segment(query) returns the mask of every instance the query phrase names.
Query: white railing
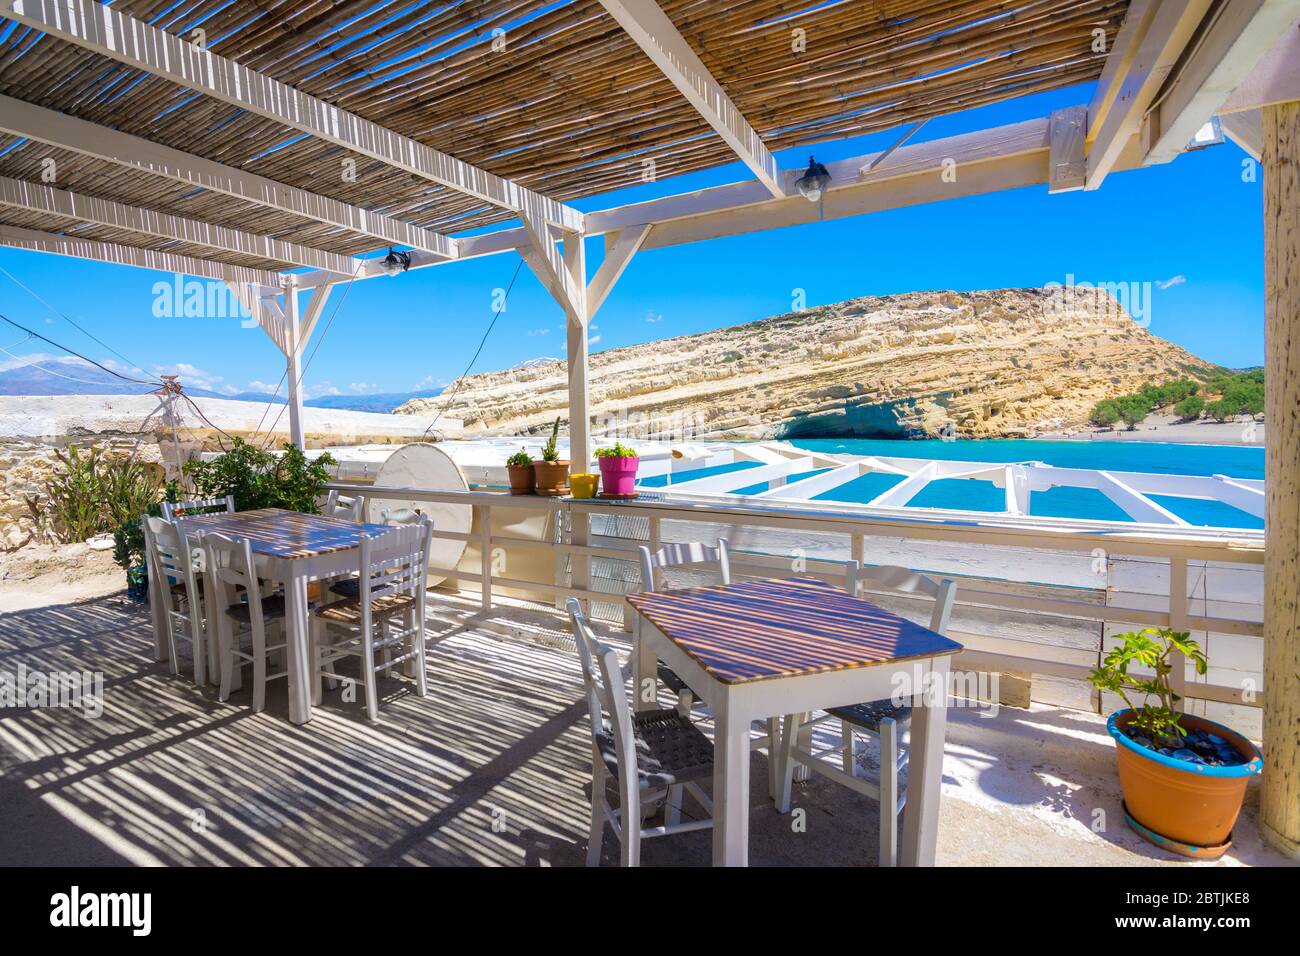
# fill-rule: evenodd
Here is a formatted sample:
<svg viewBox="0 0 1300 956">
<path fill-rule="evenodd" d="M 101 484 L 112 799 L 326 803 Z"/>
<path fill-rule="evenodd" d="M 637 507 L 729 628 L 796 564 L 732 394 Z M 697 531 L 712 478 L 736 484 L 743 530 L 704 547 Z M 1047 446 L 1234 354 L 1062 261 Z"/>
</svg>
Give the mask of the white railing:
<svg viewBox="0 0 1300 956">
<path fill-rule="evenodd" d="M 968 669 L 1040 676 L 1069 683 L 1083 681 L 1112 634 L 1135 627 L 1168 626 L 1194 632 L 1211 655 L 1211 681 L 1177 670 L 1175 680 L 1182 695 L 1196 707 L 1258 708 L 1263 703 L 1256 657 L 1261 657 L 1263 532 L 1208 532 L 1194 528 L 997 516 L 984 520 L 945 520 L 854 514 L 849 508 L 800 507 L 805 503 L 725 504 L 646 494 L 631 503 L 511 495 L 487 491 L 451 492 L 337 483 L 328 487 L 373 498 L 467 507 L 474 517 L 469 533 L 435 530 L 436 539 L 464 542 L 466 550 L 454 567 L 438 568 L 453 587 L 475 587 L 484 609 L 492 609 L 494 591 L 558 601 L 571 596 L 595 602 L 619 602 L 615 594 L 592 587 L 591 559 L 633 560 L 636 541 L 592 534 L 591 519 L 601 515 L 644 520 L 646 543 L 728 537 L 734 549 L 733 570 L 742 576 L 814 576 L 830 581 L 843 580 L 842 560 L 899 564 L 953 578 L 960 583 L 952 635 L 968 647 L 958 662 Z M 494 532 L 494 518 L 544 518 L 527 536 Z M 523 566 L 533 573 L 515 577 L 510 569 Z"/>
</svg>

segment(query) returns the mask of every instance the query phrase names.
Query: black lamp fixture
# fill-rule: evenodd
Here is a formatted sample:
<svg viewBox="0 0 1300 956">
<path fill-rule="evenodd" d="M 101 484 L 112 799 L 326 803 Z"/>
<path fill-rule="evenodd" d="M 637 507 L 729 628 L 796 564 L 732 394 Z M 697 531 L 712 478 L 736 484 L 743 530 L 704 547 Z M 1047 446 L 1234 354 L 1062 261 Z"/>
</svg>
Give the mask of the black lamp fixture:
<svg viewBox="0 0 1300 956">
<path fill-rule="evenodd" d="M 798 179 L 795 184 L 801 194 L 810 202 L 815 203 L 820 201 L 831 181 L 831 176 L 824 165 L 816 161 L 815 157 L 810 156 L 809 165 L 803 176 Z"/>
<path fill-rule="evenodd" d="M 383 261 L 382 267 L 386 275 L 395 276 L 410 269 L 411 259 L 410 253 L 390 248 L 387 255 Z"/>
</svg>

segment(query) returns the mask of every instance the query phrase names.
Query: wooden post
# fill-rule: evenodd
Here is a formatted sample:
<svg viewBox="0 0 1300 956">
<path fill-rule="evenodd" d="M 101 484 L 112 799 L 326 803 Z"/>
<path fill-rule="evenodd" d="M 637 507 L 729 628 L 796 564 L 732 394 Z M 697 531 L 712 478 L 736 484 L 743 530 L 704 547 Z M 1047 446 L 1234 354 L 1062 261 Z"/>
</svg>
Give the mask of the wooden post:
<svg viewBox="0 0 1300 956">
<path fill-rule="evenodd" d="M 304 415 L 301 376 L 301 359 L 304 343 L 300 341 L 301 319 L 298 289 L 292 288 L 285 291 L 285 321 L 287 326 L 286 377 L 290 432 L 291 441 L 298 449 L 305 449 L 302 421 Z"/>
<path fill-rule="evenodd" d="M 588 319 L 585 243 L 581 233 L 565 232 L 563 236 L 563 259 L 574 293 L 573 308 L 566 308 L 568 387 L 570 419 L 569 439 L 571 472 L 587 473 L 591 468 L 590 415 L 588 392 Z M 574 553 L 571 557 L 571 588 L 588 589 L 590 585 L 590 555 Z M 584 512 L 572 512 L 570 540 L 573 545 L 589 545 L 590 516 Z M 589 613 L 591 604 L 584 599 L 581 606 Z"/>
<path fill-rule="evenodd" d="M 1260 826 L 1267 840 L 1293 858 L 1300 858 L 1300 100 L 1263 108 L 1265 280 L 1266 312 L 1266 531 L 1264 627 L 1263 771 Z"/>
</svg>

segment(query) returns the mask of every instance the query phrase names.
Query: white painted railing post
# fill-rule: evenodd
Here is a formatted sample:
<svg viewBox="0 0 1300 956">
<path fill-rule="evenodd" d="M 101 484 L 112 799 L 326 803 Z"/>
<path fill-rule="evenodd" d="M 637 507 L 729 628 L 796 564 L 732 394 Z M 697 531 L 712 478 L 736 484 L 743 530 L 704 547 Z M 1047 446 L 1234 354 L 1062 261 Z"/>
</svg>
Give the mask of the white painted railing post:
<svg viewBox="0 0 1300 956">
<path fill-rule="evenodd" d="M 492 556 L 491 533 L 491 508 L 487 506 L 482 506 L 477 508 L 480 523 L 479 535 L 481 554 L 481 605 L 483 611 L 490 611 L 492 606 Z"/>
<path fill-rule="evenodd" d="M 1188 571 L 1187 558 L 1179 556 L 1172 556 L 1169 561 L 1169 615 L 1171 628 L 1176 631 L 1186 631 L 1189 616 L 1187 587 Z M 1173 651 L 1168 659 L 1172 669 L 1170 675 L 1170 686 L 1180 698 L 1176 705 L 1179 710 L 1186 710 L 1186 672 L 1187 662 L 1184 654 L 1178 651 Z"/>
</svg>

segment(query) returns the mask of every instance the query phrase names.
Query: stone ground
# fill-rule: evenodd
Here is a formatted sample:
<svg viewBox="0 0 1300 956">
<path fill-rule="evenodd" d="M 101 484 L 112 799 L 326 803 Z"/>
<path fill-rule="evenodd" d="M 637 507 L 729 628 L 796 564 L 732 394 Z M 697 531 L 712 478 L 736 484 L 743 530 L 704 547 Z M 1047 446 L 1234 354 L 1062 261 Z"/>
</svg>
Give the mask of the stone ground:
<svg viewBox="0 0 1300 956">
<path fill-rule="evenodd" d="M 475 602 L 444 596 L 431 603 L 430 696 L 418 699 L 404 680 L 385 680 L 380 721 L 370 724 L 359 707 L 332 693 L 307 726 L 289 725 L 283 684 L 272 683 L 267 712 L 250 714 L 247 691 L 226 703 L 154 661 L 146 611 L 115 594 L 0 614 L 0 670 L 90 670 L 104 673 L 105 711 L 93 720 L 74 710 L 9 708 L 0 717 L 0 865 L 349 865 L 364 864 L 577 865 L 584 861 L 590 778 L 589 738 L 575 654 L 559 617 L 534 605 L 479 613 Z M 1142 842 L 1123 822 L 1110 742 L 1099 715 L 1046 707 L 1003 709 L 994 715 L 964 707 L 950 711 L 937 856 L 940 865 L 1193 865 Z M 797 785 L 795 805 L 806 810 L 806 832 L 796 833 L 765 796 L 766 758 L 754 755 L 750 861 L 759 865 L 875 865 L 877 816 L 876 805 L 823 778 Z M 706 865 L 711 853 L 706 832 L 650 841 L 642 850 L 645 865 Z M 1285 862 L 1260 843 L 1255 824 L 1257 788 L 1253 786 L 1230 853 L 1219 865 L 1271 865 Z M 607 830 L 604 863 L 617 862 L 617 844 Z M 876 755 L 864 749 L 858 762 L 872 765 Z"/>
</svg>

